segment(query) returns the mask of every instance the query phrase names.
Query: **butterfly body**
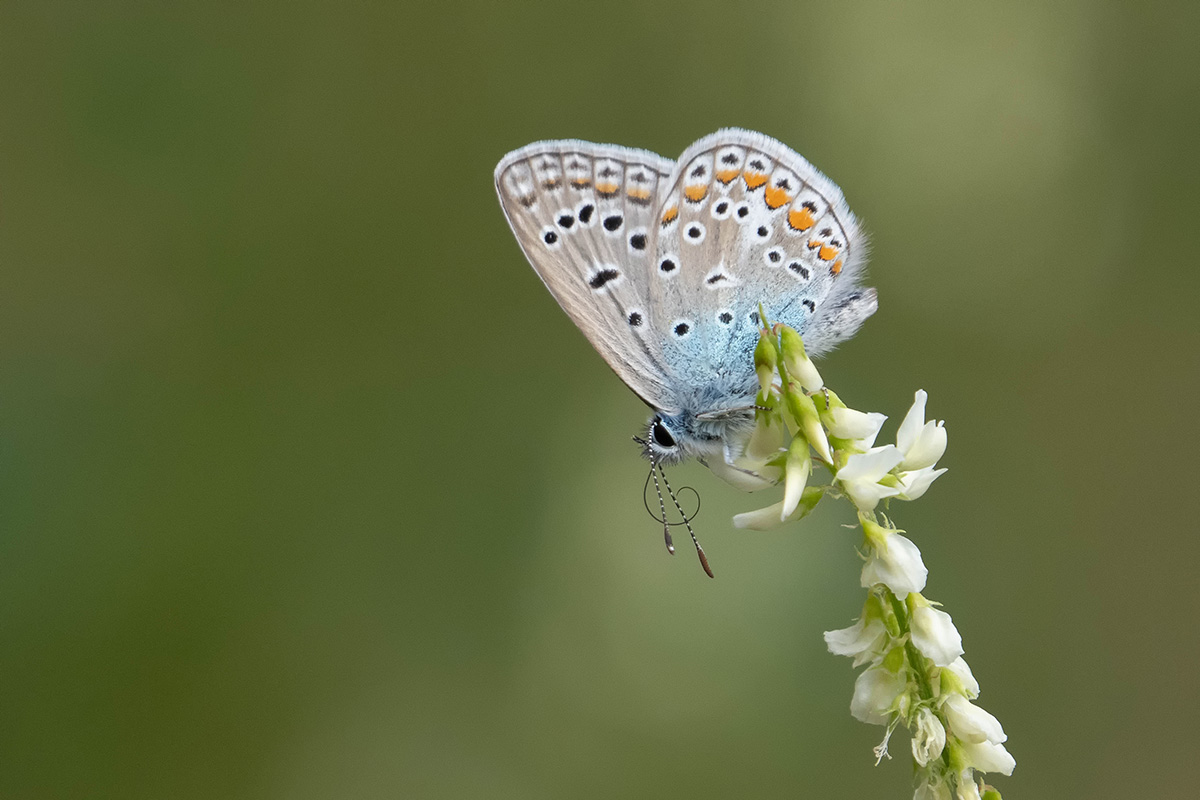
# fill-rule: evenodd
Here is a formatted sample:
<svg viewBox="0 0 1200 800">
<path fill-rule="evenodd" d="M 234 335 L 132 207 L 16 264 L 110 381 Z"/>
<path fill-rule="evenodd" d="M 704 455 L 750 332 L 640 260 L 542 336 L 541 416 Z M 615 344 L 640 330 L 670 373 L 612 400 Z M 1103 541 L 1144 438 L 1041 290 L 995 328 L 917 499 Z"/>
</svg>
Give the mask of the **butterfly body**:
<svg viewBox="0 0 1200 800">
<path fill-rule="evenodd" d="M 695 142 L 675 162 L 644 150 L 570 140 L 538 142 L 507 154 L 495 169 L 496 187 L 504 212 L 527 258 L 558 302 L 620 378 L 654 411 L 645 434 L 645 452 L 658 465 L 692 457 L 730 461 L 752 426 L 757 383 L 752 356 L 758 337 L 760 304 L 772 322 L 783 322 L 801 332 L 810 355 L 818 356 L 852 335 L 877 306 L 875 292 L 859 285 L 865 258 L 865 238 L 836 185 L 785 145 L 759 133 L 727 128 Z"/>
</svg>

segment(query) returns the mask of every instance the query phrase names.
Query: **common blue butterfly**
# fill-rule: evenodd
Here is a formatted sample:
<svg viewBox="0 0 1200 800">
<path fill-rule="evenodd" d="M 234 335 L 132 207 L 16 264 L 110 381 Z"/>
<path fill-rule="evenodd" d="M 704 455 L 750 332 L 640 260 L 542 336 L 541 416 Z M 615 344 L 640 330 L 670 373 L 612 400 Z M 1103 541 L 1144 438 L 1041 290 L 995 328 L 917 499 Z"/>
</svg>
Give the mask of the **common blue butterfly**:
<svg viewBox="0 0 1200 800">
<path fill-rule="evenodd" d="M 758 339 L 760 303 L 771 321 L 787 324 L 802 334 L 809 355 L 818 356 L 852 336 L 877 307 L 876 291 L 859 285 L 867 254 L 865 239 L 839 188 L 792 149 L 760 133 L 730 127 L 698 140 L 674 162 L 648 151 L 572 140 L 541 141 L 511 152 L 495 168 L 496 187 L 504 213 L 524 253 L 553 296 L 618 376 L 654 411 L 640 439 L 657 483 L 662 467 L 693 456 L 712 467 L 731 466 L 751 427 L 758 385 L 751 356 Z"/>
</svg>

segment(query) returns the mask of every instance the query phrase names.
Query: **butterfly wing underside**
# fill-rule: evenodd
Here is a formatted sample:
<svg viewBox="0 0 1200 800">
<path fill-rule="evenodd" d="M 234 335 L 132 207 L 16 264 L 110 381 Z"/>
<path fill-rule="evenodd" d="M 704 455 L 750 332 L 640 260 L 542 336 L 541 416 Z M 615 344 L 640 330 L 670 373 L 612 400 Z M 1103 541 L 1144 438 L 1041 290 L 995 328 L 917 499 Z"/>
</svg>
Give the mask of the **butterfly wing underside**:
<svg viewBox="0 0 1200 800">
<path fill-rule="evenodd" d="M 507 154 L 495 170 L 496 188 L 506 217 L 531 265 L 563 309 L 619 377 L 647 404 L 672 413 L 680 408 L 674 380 L 666 365 L 650 299 L 651 268 L 663 189 L 676 163 L 648 151 L 569 140 L 538 142 Z"/>
<path fill-rule="evenodd" d="M 657 242 L 649 288 L 650 304 L 659 311 L 661 348 L 667 366 L 682 384 L 701 394 L 704 386 L 715 382 L 733 393 L 753 394 L 754 382 L 751 352 L 757 342 L 758 307 L 761 302 L 771 322 L 784 322 L 801 332 L 810 355 L 819 355 L 851 336 L 877 306 L 874 290 L 859 286 L 866 253 L 865 238 L 836 185 L 790 148 L 762 134 L 728 128 L 701 139 L 686 150 L 663 188 L 663 201 L 655 222 Z"/>
</svg>

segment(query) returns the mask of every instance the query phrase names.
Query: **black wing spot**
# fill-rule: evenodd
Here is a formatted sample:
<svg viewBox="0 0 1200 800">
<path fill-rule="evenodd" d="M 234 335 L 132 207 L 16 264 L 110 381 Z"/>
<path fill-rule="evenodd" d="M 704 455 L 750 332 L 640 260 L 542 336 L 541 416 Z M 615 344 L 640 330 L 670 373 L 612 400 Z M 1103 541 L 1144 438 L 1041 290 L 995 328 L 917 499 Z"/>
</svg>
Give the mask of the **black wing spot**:
<svg viewBox="0 0 1200 800">
<path fill-rule="evenodd" d="M 785 178 L 780 178 L 776 183 L 776 187 L 786 190 L 790 190 L 790 182 Z"/>
<path fill-rule="evenodd" d="M 551 245 L 555 244 L 558 239 L 558 235 L 553 231 L 548 231 L 544 234 L 543 238 L 547 245 Z"/>
<path fill-rule="evenodd" d="M 615 231 L 619 229 L 624 221 L 621 215 L 612 215 L 603 219 L 603 227 L 609 231 Z"/>
<path fill-rule="evenodd" d="M 762 238 L 768 237 L 769 230 L 764 226 L 760 226 L 757 230 L 757 235 Z"/>
<path fill-rule="evenodd" d="M 717 213 L 724 214 L 728 208 L 728 202 L 723 201 L 717 204 L 716 209 Z"/>
<path fill-rule="evenodd" d="M 819 233 L 820 236 L 825 237 L 832 235 L 832 229 L 827 227 L 820 230 Z"/>
<path fill-rule="evenodd" d="M 706 174 L 706 169 L 704 165 L 697 165 L 691 172 L 690 177 L 696 178 L 701 177 Z"/>
<path fill-rule="evenodd" d="M 749 212 L 749 207 L 745 205 L 741 205 L 737 210 L 737 214 L 739 218 L 743 218 L 747 216 Z"/>
<path fill-rule="evenodd" d="M 675 270 L 677 266 L 675 262 L 671 259 L 667 258 L 660 263 L 660 270 L 665 273 L 669 273 Z"/>
<path fill-rule="evenodd" d="M 749 314 L 749 318 L 750 322 L 756 326 L 760 324 L 760 320 L 759 315 L 757 311 L 754 311 Z"/>
<path fill-rule="evenodd" d="M 802 277 L 802 278 L 806 280 L 810 277 L 809 270 L 804 265 L 797 261 L 794 261 L 789 264 L 787 268 Z"/>
<path fill-rule="evenodd" d="M 815 213 L 817 209 L 816 204 L 811 201 L 805 201 L 800 205 L 804 208 L 811 212 Z"/>
<path fill-rule="evenodd" d="M 589 222 L 595 209 L 593 205 L 589 204 L 581 207 L 578 213 L 578 218 L 581 223 L 586 224 Z"/>
<path fill-rule="evenodd" d="M 735 153 L 727 153 L 726 155 L 722 156 L 721 161 L 725 164 L 733 164 L 737 162 L 738 158 Z"/>
<path fill-rule="evenodd" d="M 596 272 L 589 281 L 589 286 L 596 291 L 600 289 L 609 282 L 618 278 L 620 274 L 617 270 L 610 268 L 606 268 Z"/>
<path fill-rule="evenodd" d="M 681 323 L 677 324 L 674 328 L 674 332 L 677 337 L 682 337 L 686 335 L 690 330 L 690 326 L 686 323 Z"/>
<path fill-rule="evenodd" d="M 768 259 L 773 263 L 778 263 L 782 257 L 782 253 L 778 250 L 772 250 L 767 253 Z"/>
<path fill-rule="evenodd" d="M 728 280 L 727 276 L 723 274 L 719 274 L 709 277 L 706 281 L 708 285 L 714 285 L 722 281 Z"/>
<path fill-rule="evenodd" d="M 628 321 L 629 325 L 636 327 L 641 326 L 643 319 L 642 315 L 638 312 L 631 312 L 628 316 Z"/>
<path fill-rule="evenodd" d="M 636 250 L 641 250 L 645 249 L 646 243 L 646 235 L 642 233 L 637 233 L 630 237 L 629 244 Z"/>
<path fill-rule="evenodd" d="M 815 306 L 814 302 L 810 299 L 806 299 L 801 302 L 809 311 L 810 313 L 815 311 Z"/>
<path fill-rule="evenodd" d="M 646 177 L 644 173 L 638 171 L 631 179 L 636 183 L 646 183 L 648 179 Z"/>
<path fill-rule="evenodd" d="M 610 166 L 606 166 L 599 172 L 599 176 L 604 178 L 615 177 L 618 173 Z"/>
<path fill-rule="evenodd" d="M 694 225 L 689 227 L 687 233 L 690 238 L 695 239 L 699 238 L 702 234 L 702 229 L 698 226 Z"/>
<path fill-rule="evenodd" d="M 575 221 L 574 216 L 565 213 L 558 218 L 558 222 L 559 226 L 565 229 L 568 229 L 572 227 Z"/>
<path fill-rule="evenodd" d="M 761 171 L 765 170 L 765 165 L 760 159 L 756 159 L 750 162 L 750 166 L 756 170 L 761 172 Z"/>
<path fill-rule="evenodd" d="M 719 321 L 724 324 L 731 324 L 733 317 L 730 312 L 726 311 L 721 313 L 718 317 Z"/>
</svg>

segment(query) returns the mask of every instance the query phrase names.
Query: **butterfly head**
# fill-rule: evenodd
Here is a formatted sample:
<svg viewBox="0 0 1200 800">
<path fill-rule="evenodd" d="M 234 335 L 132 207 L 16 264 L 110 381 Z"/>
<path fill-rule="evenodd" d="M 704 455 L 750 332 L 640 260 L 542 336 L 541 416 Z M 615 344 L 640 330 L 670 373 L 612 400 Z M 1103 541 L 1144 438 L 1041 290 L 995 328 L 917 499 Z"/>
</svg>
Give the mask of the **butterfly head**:
<svg viewBox="0 0 1200 800">
<path fill-rule="evenodd" d="M 673 429 L 671 418 L 655 413 L 648 422 L 646 434 L 644 439 L 637 439 L 643 446 L 644 454 L 652 461 L 659 464 L 670 465 L 683 460 L 686 454 L 681 450 L 680 439 L 683 434 L 678 428 Z"/>
<path fill-rule="evenodd" d="M 651 416 L 646 425 L 644 437 L 633 437 L 643 447 L 643 455 L 656 464 L 671 466 L 692 457 L 703 457 L 721 453 L 724 435 L 727 431 L 725 424 L 707 422 L 687 411 L 673 415 L 658 412 Z"/>
</svg>

